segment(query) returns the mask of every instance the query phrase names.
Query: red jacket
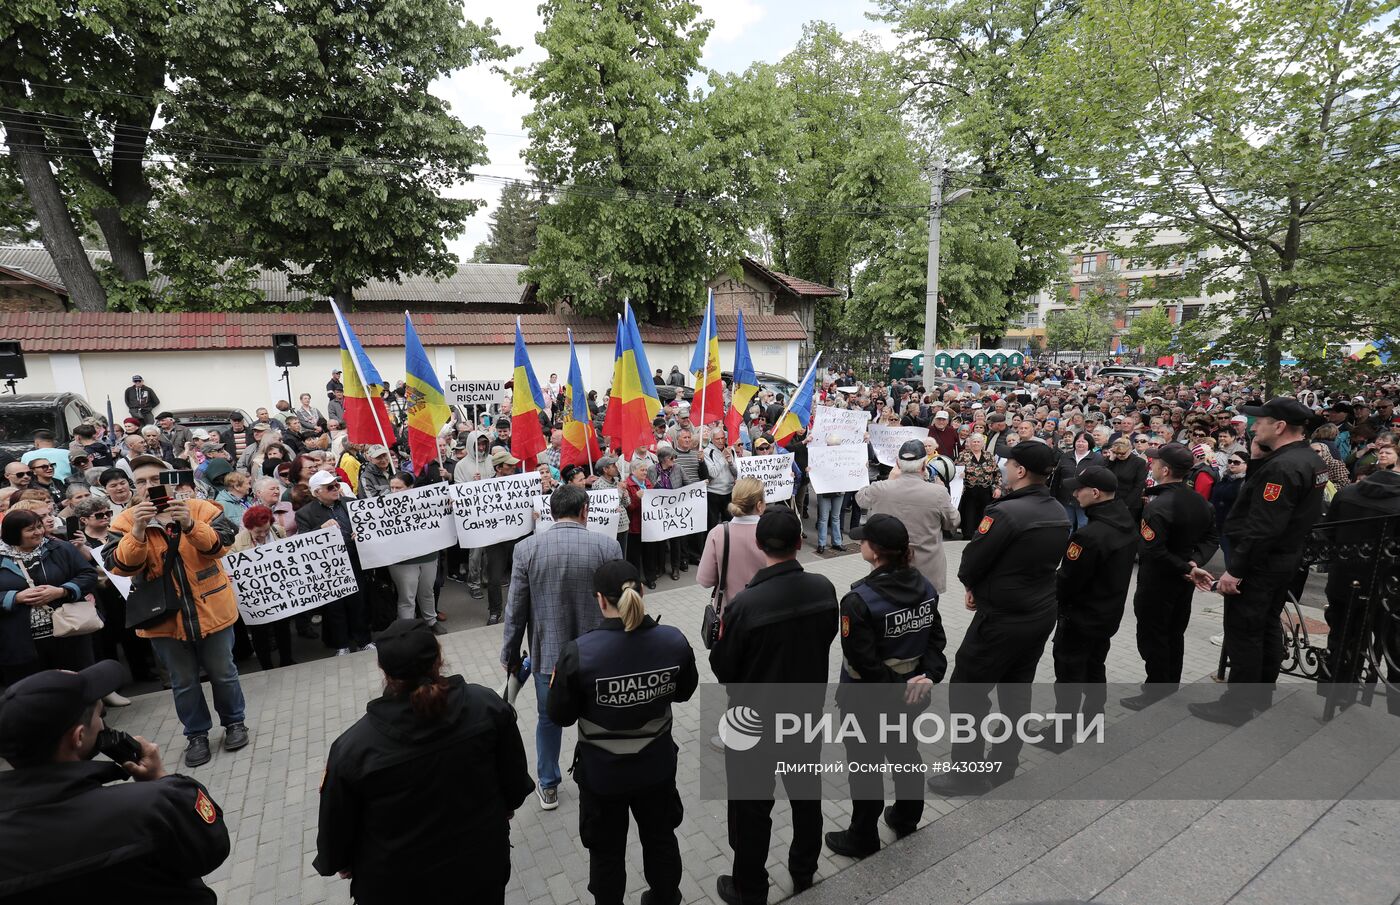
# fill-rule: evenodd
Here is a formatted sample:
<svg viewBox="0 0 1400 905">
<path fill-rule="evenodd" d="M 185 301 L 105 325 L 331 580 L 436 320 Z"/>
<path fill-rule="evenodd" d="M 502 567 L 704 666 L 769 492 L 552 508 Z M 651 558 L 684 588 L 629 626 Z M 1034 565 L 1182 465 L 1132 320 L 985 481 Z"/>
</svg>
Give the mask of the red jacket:
<svg viewBox="0 0 1400 905">
<path fill-rule="evenodd" d="M 641 499 L 641 489 L 652 489 L 651 483 L 644 481 L 639 485 L 634 476 L 629 476 L 624 485 L 626 492 L 626 509 L 629 519 L 628 534 L 640 536 L 641 530 L 641 515 L 640 511 Z"/>
</svg>

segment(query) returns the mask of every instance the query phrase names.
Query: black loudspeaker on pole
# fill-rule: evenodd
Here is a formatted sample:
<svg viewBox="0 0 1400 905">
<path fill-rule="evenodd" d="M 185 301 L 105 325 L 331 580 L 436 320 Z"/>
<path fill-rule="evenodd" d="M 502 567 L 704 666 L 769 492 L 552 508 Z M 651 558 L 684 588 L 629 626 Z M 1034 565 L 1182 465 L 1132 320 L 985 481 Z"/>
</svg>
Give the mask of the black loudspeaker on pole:
<svg viewBox="0 0 1400 905">
<path fill-rule="evenodd" d="M 299 357 L 298 340 L 296 334 L 274 334 L 272 339 L 275 365 L 283 368 L 299 366 Z"/>
</svg>

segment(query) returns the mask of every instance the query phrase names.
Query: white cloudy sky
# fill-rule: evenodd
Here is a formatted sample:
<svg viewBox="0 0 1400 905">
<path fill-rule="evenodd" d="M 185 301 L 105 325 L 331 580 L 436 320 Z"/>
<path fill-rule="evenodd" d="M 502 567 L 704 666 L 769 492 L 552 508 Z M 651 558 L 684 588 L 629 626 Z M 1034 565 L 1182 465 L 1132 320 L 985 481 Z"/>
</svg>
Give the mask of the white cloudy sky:
<svg viewBox="0 0 1400 905">
<path fill-rule="evenodd" d="M 886 26 L 865 17 L 876 8 L 872 0 L 698 0 L 704 15 L 715 23 L 705 49 L 703 65 L 721 71 L 737 73 L 756 61 L 775 62 L 795 46 L 805 22 L 818 19 L 832 23 L 845 34 L 867 31 L 881 36 L 888 47 L 893 45 Z M 485 130 L 490 163 L 477 169 L 480 173 L 524 179 L 529 174 L 521 156 L 527 143 L 521 118 L 529 111 L 529 98 L 514 96 L 503 78 L 483 66 L 459 72 L 435 86 L 436 93 L 450 101 L 456 116 Z M 466 16 L 478 22 L 489 16 L 501 33 L 501 42 L 521 49 L 508 65 L 524 67 L 544 56 L 533 38 L 542 26 L 534 0 L 513 0 L 505 4 L 465 0 Z M 449 244 L 464 260 L 488 233 L 488 220 L 502 185 L 498 182 L 478 180 L 461 188 L 461 195 L 488 201 L 469 221 L 463 235 Z"/>
</svg>

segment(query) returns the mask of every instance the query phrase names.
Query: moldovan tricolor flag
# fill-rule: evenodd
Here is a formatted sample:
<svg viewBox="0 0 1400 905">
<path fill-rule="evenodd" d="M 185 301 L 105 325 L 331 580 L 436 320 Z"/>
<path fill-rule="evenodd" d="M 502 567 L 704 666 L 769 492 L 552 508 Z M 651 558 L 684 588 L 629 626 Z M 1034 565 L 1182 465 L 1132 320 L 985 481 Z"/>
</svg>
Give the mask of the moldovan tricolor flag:
<svg viewBox="0 0 1400 905">
<path fill-rule="evenodd" d="M 405 312 L 406 389 L 407 393 L 407 435 L 414 474 L 418 473 L 438 455 L 437 435 L 439 430 L 452 415 L 439 382 L 414 327 L 409 314 Z"/>
<path fill-rule="evenodd" d="M 724 410 L 723 385 L 719 360 L 719 343 L 713 303 L 713 290 L 710 290 L 705 314 L 690 366 L 690 370 L 695 377 L 695 395 L 691 402 L 691 411 L 693 423 L 702 427 L 712 422 L 722 420 Z"/>
<path fill-rule="evenodd" d="M 568 332 L 571 356 L 567 387 L 568 404 L 565 408 L 562 433 L 563 437 L 560 466 L 577 465 L 587 467 L 591 470 L 593 465 L 601 456 L 587 403 L 586 393 L 570 330 Z"/>
<path fill-rule="evenodd" d="M 338 328 L 344 396 L 345 426 L 349 443 L 391 445 L 395 436 L 391 420 L 380 389 L 382 379 L 360 344 L 334 300 L 330 304 Z"/>
<path fill-rule="evenodd" d="M 611 449 L 620 449 L 620 430 L 622 407 L 619 394 L 622 380 L 621 376 L 623 365 L 623 346 L 624 326 L 620 313 L 617 317 L 617 325 L 615 342 L 614 365 L 608 401 L 602 427 L 602 433 Z"/>
<path fill-rule="evenodd" d="M 745 413 L 758 390 L 757 377 L 748 346 L 742 312 L 739 312 L 735 343 L 735 357 L 732 375 L 732 386 L 730 407 L 725 419 L 726 434 L 730 444 L 737 444 Z"/>
<path fill-rule="evenodd" d="M 811 422 L 813 405 L 815 369 L 820 358 L 819 352 L 794 394 L 788 409 L 773 428 L 774 441 L 776 445 L 783 445 L 787 439 L 800 431 L 804 431 Z"/>
<path fill-rule="evenodd" d="M 546 448 L 547 443 L 542 431 L 539 416 L 544 409 L 543 398 L 530 362 L 520 325 L 518 317 L 515 338 L 514 367 L 511 416 L 511 454 L 525 461 L 526 468 L 536 467 L 535 457 Z"/>
<path fill-rule="evenodd" d="M 640 337 L 639 329 L 629 303 L 625 303 L 623 344 L 619 367 L 615 376 L 613 390 L 620 413 L 617 443 L 628 458 L 640 447 L 651 447 L 655 441 L 651 422 L 660 411 L 660 402 Z"/>
</svg>

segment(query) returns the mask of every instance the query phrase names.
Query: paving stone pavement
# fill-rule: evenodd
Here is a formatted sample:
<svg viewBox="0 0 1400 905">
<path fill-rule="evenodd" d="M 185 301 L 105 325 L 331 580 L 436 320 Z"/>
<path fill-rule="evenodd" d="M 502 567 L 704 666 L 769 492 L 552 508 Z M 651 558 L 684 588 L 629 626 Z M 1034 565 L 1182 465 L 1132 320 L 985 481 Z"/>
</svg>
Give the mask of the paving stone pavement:
<svg viewBox="0 0 1400 905">
<path fill-rule="evenodd" d="M 231 857 L 207 879 L 223 902 L 236 904 L 349 902 L 348 882 L 319 877 L 312 868 L 317 830 L 318 788 L 330 743 L 363 713 L 365 703 L 382 691 L 373 653 L 367 652 L 244 676 L 252 745 L 232 755 L 219 749 L 219 729 L 211 735 L 215 753 L 212 763 L 186 772 L 203 781 L 225 810 L 233 845 Z M 528 800 L 512 822 L 513 870 L 507 901 L 535 905 L 587 901 L 587 853 L 577 839 L 577 790 L 566 777 L 559 809 L 547 814 Z M 686 903 L 715 902 L 714 878 L 731 867 L 723 802 L 701 802 L 695 761 L 683 759 L 678 781 L 687 814 L 678 831 L 685 869 L 681 890 Z M 110 712 L 110 723 L 158 742 L 173 769 L 184 744 L 168 691 L 138 696 L 130 707 Z M 490 687 L 499 687 L 500 627 L 483 627 L 453 632 L 441 638 L 449 669 Z M 991 884 L 969 883 L 965 895 L 937 897 L 951 901 L 990 903 L 1064 897 L 1068 888 L 1047 863 Z M 707 592 L 693 585 L 649 594 L 648 611 L 687 632 L 697 650 L 702 682 L 713 680 L 697 636 Z M 1216 667 L 1219 651 L 1207 638 L 1221 631 L 1218 596 L 1200 594 L 1187 636 L 1186 675 L 1206 678 Z M 1395 811 L 1372 801 L 1340 810 L 1323 806 L 1315 815 L 1291 801 L 1272 805 L 1292 829 L 1285 846 L 1315 823 L 1331 821 L 1337 832 L 1355 831 L 1358 815 L 1395 822 Z M 1269 818 L 1269 805 L 1233 814 L 1186 802 L 1150 803 L 1136 819 L 1119 814 L 1125 834 L 1162 821 L 1159 804 L 1187 817 L 1244 827 Z M 947 544 L 949 587 L 940 610 L 948 635 L 950 660 L 971 619 L 956 577 L 963 542 Z M 1108 660 L 1108 682 L 1136 683 L 1142 676 L 1130 606 Z M 1134 852 L 1130 865 L 1150 864 L 1159 889 L 1170 889 L 1183 855 L 1166 851 L 1178 834 L 1164 832 L 1161 839 Z M 787 808 L 780 802 L 774 812 L 774 839 L 769 865 L 774 878 L 773 901 L 792 893 L 784 864 L 792 826 Z M 931 798 L 925 812 L 925 829 L 911 839 L 933 838 L 960 809 L 975 817 L 998 807 L 995 802 L 951 803 Z M 806 561 L 807 568 L 827 575 L 841 592 L 869 569 L 856 555 Z M 698 726 L 698 701 L 676 707 L 674 735 L 681 748 L 706 744 L 711 729 Z M 527 753 L 534 760 L 535 699 L 527 688 L 517 703 Z M 629 901 L 636 901 L 643 887 L 634 834 L 629 861 Z M 1274 886 L 1253 884 L 1253 871 L 1230 877 L 1231 894 L 1248 886 L 1253 902 Z M 817 878 L 827 880 L 853 864 L 824 850 Z M 847 802 L 826 802 L 823 809 L 829 828 L 844 827 L 850 811 Z M 878 891 L 868 887 L 832 901 L 865 901 Z M 1041 662 L 1037 681 L 1053 680 L 1049 651 Z M 563 761 L 566 767 L 574 745 L 574 730 L 565 730 Z M 1049 755 L 1028 747 L 1023 757 L 1030 768 Z M 1125 889 L 1110 901 L 1148 901 Z M 885 901 L 914 901 L 895 892 L 885 895 Z M 839 645 L 833 645 L 832 677 L 839 663 Z"/>
</svg>

